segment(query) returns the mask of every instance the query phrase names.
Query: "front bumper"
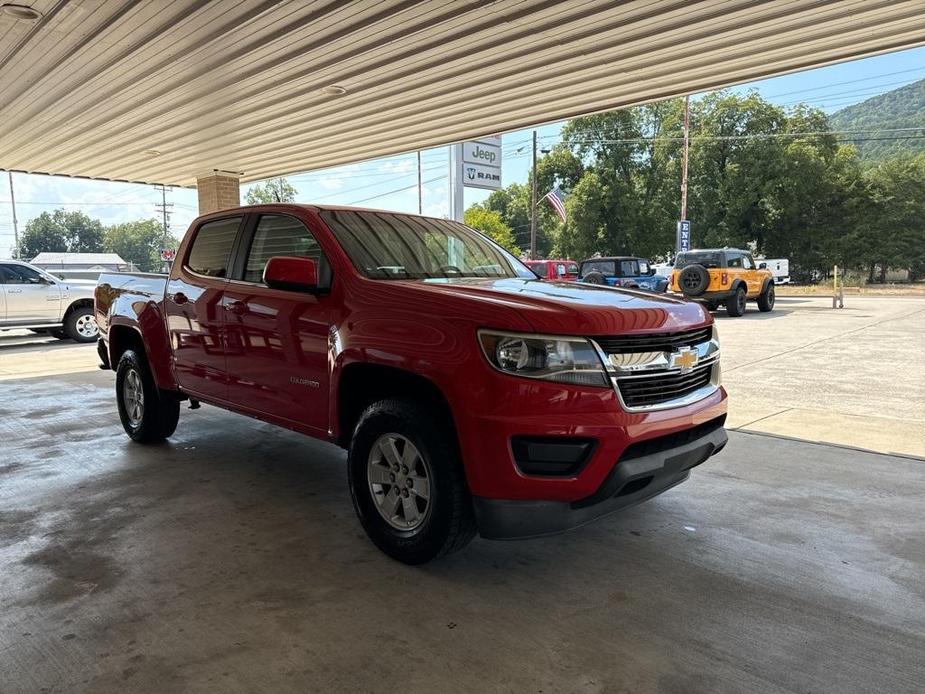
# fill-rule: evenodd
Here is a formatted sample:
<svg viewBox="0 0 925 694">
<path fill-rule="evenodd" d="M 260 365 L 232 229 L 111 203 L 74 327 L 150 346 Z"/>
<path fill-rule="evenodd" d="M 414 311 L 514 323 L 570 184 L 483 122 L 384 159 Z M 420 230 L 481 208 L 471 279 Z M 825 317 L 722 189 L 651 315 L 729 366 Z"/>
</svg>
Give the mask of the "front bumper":
<svg viewBox="0 0 925 694">
<path fill-rule="evenodd" d="M 727 441 L 723 415 L 690 429 L 654 439 L 646 440 L 628 447 L 598 489 L 589 496 L 573 502 L 550 500 L 511 500 L 474 497 L 474 508 L 480 536 L 489 539 L 517 539 L 553 534 L 583 525 L 601 517 L 649 499 L 686 480 L 692 469 L 722 449 Z"/>
</svg>

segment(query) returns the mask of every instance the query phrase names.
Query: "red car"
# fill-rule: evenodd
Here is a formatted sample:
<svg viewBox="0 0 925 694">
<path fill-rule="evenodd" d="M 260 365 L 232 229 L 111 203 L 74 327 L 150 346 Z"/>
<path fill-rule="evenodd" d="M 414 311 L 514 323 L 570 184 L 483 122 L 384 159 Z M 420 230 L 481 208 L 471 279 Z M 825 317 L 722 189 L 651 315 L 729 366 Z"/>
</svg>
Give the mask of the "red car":
<svg viewBox="0 0 925 694">
<path fill-rule="evenodd" d="M 528 260 L 523 262 L 541 279 L 554 280 L 577 281 L 579 277 L 579 269 L 578 265 L 575 261 L 564 259 L 548 259 L 546 260 Z"/>
<path fill-rule="evenodd" d="M 94 296 L 102 363 L 115 370 L 116 401 L 124 429 L 135 442 L 161 441 L 175 432 L 181 401 L 209 403 L 346 447 L 349 485 L 357 514 L 370 539 L 386 553 L 405 563 L 420 563 L 465 546 L 477 532 L 488 538 L 530 537 L 561 531 L 649 498 L 687 479 L 689 471 L 725 446 L 726 393 L 719 384 L 719 343 L 710 314 L 696 303 L 597 286 L 543 282 L 515 258 L 480 234 L 454 221 L 370 210 L 276 203 L 228 210 L 195 219 L 183 240 L 169 276 L 104 274 Z"/>
</svg>

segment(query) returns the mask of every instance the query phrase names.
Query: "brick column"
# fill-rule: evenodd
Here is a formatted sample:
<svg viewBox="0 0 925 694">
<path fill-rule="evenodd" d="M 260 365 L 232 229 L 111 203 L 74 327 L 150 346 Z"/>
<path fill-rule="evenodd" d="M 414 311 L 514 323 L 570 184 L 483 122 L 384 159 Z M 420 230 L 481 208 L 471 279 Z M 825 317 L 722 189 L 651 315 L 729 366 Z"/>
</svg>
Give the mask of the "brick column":
<svg viewBox="0 0 925 694">
<path fill-rule="evenodd" d="M 216 173 L 197 178 L 197 183 L 199 214 L 203 214 L 240 206 L 240 192 L 239 177 L 224 173 Z"/>
</svg>

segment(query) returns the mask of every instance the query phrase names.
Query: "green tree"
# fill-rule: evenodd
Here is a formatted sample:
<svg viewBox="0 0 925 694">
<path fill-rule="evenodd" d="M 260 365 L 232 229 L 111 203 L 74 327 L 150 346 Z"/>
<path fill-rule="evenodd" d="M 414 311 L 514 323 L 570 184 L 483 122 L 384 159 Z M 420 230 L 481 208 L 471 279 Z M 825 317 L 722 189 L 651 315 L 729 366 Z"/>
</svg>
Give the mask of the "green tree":
<svg viewBox="0 0 925 694">
<path fill-rule="evenodd" d="M 250 187 L 247 192 L 245 198 L 248 205 L 295 202 L 297 191 L 285 178 L 280 177 L 268 180 L 262 184 L 255 184 Z"/>
<path fill-rule="evenodd" d="M 869 194 L 869 202 L 851 238 L 863 254 L 859 257 L 864 263 L 871 281 L 883 281 L 887 268 L 906 268 L 914 280 L 925 272 L 925 154 L 916 157 L 904 156 L 890 159 L 865 172 L 865 180 Z"/>
<path fill-rule="evenodd" d="M 477 203 L 465 210 L 463 222 L 467 225 L 479 230 L 491 238 L 497 243 L 516 256 L 520 255 L 521 251 L 516 243 L 512 229 L 504 222 L 498 212 L 488 209 Z"/>
<path fill-rule="evenodd" d="M 20 240 L 19 257 L 32 259 L 42 252 L 99 252 L 103 250 L 104 229 L 102 223 L 79 211 L 68 211 L 64 209 L 56 209 L 52 213 L 44 212 L 29 221 Z"/>
<path fill-rule="evenodd" d="M 492 192 L 489 196 L 481 205 L 484 209 L 496 212 L 504 224 L 511 228 L 516 244 L 523 248 L 529 247 L 531 223 L 530 219 L 531 195 L 529 184 L 514 183 L 504 188 Z M 551 225 L 541 214 L 538 218 L 538 250 L 542 256 L 547 253 L 552 241 L 548 238 L 547 229 Z"/>
<path fill-rule="evenodd" d="M 177 248 L 177 238 L 168 237 L 165 242 L 162 224 L 155 219 L 128 222 L 111 226 L 106 229 L 104 243 L 105 251 L 116 253 L 125 260 L 132 263 L 140 270 L 146 272 L 156 272 L 161 268 L 160 252 L 162 248 Z"/>
</svg>

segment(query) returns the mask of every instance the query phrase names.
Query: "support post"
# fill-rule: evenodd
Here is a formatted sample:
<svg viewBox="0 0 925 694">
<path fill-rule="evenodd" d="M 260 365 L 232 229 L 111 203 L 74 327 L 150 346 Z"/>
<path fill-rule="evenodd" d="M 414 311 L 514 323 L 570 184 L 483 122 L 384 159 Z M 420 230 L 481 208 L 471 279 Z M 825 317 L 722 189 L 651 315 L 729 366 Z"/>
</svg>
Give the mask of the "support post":
<svg viewBox="0 0 925 694">
<path fill-rule="evenodd" d="M 450 207 L 449 211 L 452 219 L 456 221 L 462 222 L 464 214 L 464 189 L 462 173 L 463 144 L 455 144 L 450 146 L 450 193 L 449 197 Z"/>
<path fill-rule="evenodd" d="M 211 173 L 197 178 L 197 184 L 199 211 L 200 215 L 240 206 L 240 174 L 215 170 Z"/>
</svg>

